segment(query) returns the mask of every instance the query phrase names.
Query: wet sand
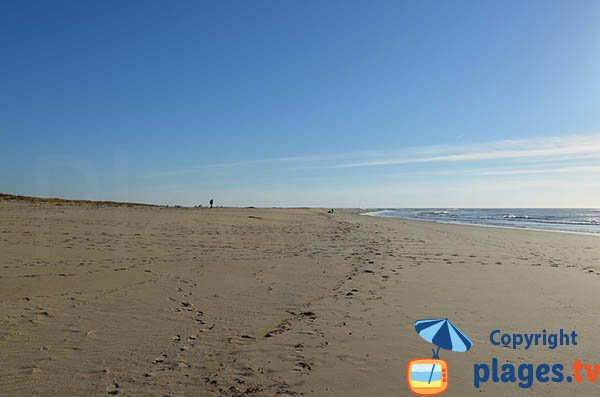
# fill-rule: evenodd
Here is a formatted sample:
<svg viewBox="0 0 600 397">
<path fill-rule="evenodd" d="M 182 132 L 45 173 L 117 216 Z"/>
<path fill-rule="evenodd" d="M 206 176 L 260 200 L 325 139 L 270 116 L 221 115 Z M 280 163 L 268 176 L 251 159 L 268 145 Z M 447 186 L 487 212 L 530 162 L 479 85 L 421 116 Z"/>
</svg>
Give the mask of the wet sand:
<svg viewBox="0 0 600 397">
<path fill-rule="evenodd" d="M 502 363 L 562 363 L 567 367 L 577 358 L 586 362 L 600 362 L 600 237 L 570 234 L 461 226 L 368 217 L 342 211 L 330 214 L 320 209 L 185 209 L 153 207 L 14 202 L 0 201 L 0 396 L 366 396 L 407 396 L 406 365 L 410 359 L 431 356 L 431 346 L 414 332 L 415 319 L 447 316 L 473 339 L 474 346 L 468 353 L 440 352 L 449 365 L 450 383 L 446 396 L 591 396 L 600 393 L 600 383 L 537 383 L 523 390 L 515 384 L 484 383 L 479 390 L 473 387 L 473 364 L 490 362 L 495 357 Z M 525 351 L 490 345 L 489 333 L 496 328 L 509 333 L 556 331 L 577 331 L 579 345 L 552 349 L 538 346 Z"/>
</svg>

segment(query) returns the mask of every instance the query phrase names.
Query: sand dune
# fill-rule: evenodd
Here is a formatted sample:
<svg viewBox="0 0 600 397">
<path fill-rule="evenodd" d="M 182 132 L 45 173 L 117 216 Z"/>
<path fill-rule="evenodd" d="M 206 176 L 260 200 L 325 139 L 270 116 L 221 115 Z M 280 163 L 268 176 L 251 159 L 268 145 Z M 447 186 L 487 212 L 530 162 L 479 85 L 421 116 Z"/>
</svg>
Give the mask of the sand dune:
<svg viewBox="0 0 600 397">
<path fill-rule="evenodd" d="M 486 383 L 478 390 L 473 387 L 473 365 L 496 357 L 503 362 L 570 363 L 575 359 L 600 362 L 600 315 L 596 309 L 600 293 L 600 239 L 594 236 L 447 225 L 366 217 L 350 212 L 303 209 L 183 209 L 154 207 L 0 201 L 0 396 L 286 396 L 409 396 L 405 378 L 406 364 L 412 358 L 431 356 L 431 346 L 417 336 L 412 325 L 419 318 L 449 317 L 473 338 L 474 348 L 467 353 L 442 352 L 442 357 L 449 362 L 451 382 L 447 396 L 597 396 L 600 383 L 535 384 L 527 390 L 514 384 Z M 579 332 L 579 346 L 550 350 L 539 347 L 526 351 L 492 346 L 488 340 L 490 331 L 497 328 L 507 332 L 531 332 L 564 328 Z"/>
</svg>

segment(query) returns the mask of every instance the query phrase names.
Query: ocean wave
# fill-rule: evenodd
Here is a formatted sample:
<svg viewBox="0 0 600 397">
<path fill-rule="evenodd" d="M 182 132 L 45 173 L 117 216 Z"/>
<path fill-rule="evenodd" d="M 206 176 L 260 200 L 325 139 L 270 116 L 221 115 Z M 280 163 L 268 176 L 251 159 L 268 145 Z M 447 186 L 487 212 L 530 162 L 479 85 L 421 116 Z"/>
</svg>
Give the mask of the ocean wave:
<svg viewBox="0 0 600 397">
<path fill-rule="evenodd" d="M 530 218 L 526 218 L 528 223 L 542 223 L 546 224 L 567 225 L 583 225 L 581 226 L 590 225 L 600 225 L 600 221 L 596 220 L 591 221 L 587 220 L 570 220 L 542 219 Z"/>
<path fill-rule="evenodd" d="M 529 216 L 525 215 L 519 215 L 509 214 L 505 214 L 507 215 L 503 215 L 503 219 L 529 219 Z"/>
<path fill-rule="evenodd" d="M 392 209 L 388 208 L 369 212 L 367 215 L 400 218 L 416 220 L 426 220 L 444 223 L 456 223 L 489 226 L 506 226 L 546 230 L 571 231 L 589 233 L 600 233 L 600 210 L 596 209 L 537 209 L 533 208 L 525 209 L 459 209 L 437 208 L 418 208 Z"/>
<path fill-rule="evenodd" d="M 451 215 L 451 212 L 447 210 L 436 210 L 432 211 L 424 211 L 418 212 L 418 215 L 423 215 L 428 216 L 426 215 L 439 216 L 447 216 Z"/>
</svg>

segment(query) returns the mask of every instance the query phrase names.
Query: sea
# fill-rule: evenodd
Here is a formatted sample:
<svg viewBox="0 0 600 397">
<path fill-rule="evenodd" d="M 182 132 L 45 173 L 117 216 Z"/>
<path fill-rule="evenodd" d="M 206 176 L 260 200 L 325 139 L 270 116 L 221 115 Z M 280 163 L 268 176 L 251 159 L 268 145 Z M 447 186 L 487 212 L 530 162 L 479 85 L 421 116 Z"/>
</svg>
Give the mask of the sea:
<svg viewBox="0 0 600 397">
<path fill-rule="evenodd" d="M 549 208 L 458 208 L 392 208 L 371 210 L 362 214 L 373 216 L 456 224 L 462 224 L 483 226 L 516 228 L 594 234 L 600 234 L 600 209 L 588 209 L 576 208 L 572 209 L 560 208 L 555 209 Z"/>
</svg>

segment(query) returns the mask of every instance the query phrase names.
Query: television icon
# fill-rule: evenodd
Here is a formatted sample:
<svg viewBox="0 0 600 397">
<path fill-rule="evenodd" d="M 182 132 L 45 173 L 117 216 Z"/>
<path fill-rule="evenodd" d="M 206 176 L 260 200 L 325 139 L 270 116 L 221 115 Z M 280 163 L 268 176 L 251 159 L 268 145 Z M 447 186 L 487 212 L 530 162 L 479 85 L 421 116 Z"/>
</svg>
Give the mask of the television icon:
<svg viewBox="0 0 600 397">
<path fill-rule="evenodd" d="M 444 393 L 448 387 L 448 366 L 445 360 L 438 359 L 413 359 L 408 363 L 407 370 L 407 377 L 409 388 L 414 394 L 424 396 L 432 396 Z"/>
</svg>

